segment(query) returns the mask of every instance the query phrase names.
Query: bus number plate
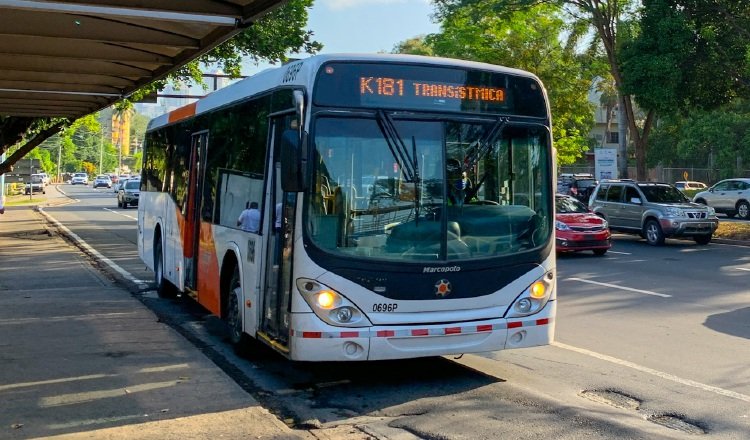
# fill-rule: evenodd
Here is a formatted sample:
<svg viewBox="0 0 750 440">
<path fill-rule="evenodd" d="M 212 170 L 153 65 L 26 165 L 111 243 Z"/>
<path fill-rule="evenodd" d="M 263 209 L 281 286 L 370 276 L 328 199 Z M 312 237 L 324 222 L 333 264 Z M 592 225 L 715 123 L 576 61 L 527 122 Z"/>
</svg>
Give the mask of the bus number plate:
<svg viewBox="0 0 750 440">
<path fill-rule="evenodd" d="M 372 311 L 375 312 L 395 312 L 398 306 L 396 303 L 375 303 L 377 304 L 373 304 Z"/>
</svg>

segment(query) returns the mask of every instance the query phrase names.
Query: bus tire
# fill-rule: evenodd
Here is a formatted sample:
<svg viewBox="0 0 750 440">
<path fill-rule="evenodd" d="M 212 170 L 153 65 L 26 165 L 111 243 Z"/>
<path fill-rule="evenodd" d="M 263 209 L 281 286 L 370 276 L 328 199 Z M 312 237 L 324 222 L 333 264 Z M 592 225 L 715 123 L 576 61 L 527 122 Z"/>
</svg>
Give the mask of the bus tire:
<svg viewBox="0 0 750 440">
<path fill-rule="evenodd" d="M 171 299 L 176 297 L 177 294 L 176 287 L 164 277 L 164 260 L 160 234 L 157 234 L 154 239 L 154 276 L 157 294 L 161 298 Z"/>
<path fill-rule="evenodd" d="M 243 311 L 242 288 L 239 267 L 234 263 L 231 277 L 227 285 L 227 290 L 225 298 L 226 302 L 226 307 L 224 317 L 228 330 L 229 340 L 236 354 L 246 358 L 249 354 L 249 336 L 243 330 Z"/>
</svg>

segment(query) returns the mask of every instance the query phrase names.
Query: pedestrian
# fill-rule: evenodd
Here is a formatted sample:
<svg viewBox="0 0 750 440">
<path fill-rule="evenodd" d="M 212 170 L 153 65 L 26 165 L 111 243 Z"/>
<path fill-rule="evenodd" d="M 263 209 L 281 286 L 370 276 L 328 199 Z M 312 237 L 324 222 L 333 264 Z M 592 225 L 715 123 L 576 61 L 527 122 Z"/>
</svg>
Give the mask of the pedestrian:
<svg viewBox="0 0 750 440">
<path fill-rule="evenodd" d="M 0 194 L 0 214 L 4 214 L 4 198 L 2 194 Z"/>
<path fill-rule="evenodd" d="M 246 205 L 246 209 L 242 211 L 237 221 L 237 226 L 241 227 L 242 230 L 249 232 L 258 233 L 259 231 L 260 219 L 261 215 L 258 206 L 258 202 L 248 202 Z"/>
</svg>

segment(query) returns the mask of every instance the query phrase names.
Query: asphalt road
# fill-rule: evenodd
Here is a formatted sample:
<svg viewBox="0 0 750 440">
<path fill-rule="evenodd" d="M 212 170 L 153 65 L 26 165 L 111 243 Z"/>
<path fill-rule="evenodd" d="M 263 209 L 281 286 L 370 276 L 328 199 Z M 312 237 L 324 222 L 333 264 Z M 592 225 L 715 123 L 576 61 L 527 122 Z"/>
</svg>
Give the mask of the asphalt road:
<svg viewBox="0 0 750 440">
<path fill-rule="evenodd" d="M 558 258 L 558 309 L 556 341 L 552 346 L 449 359 L 444 358 L 365 364 L 291 364 L 259 346 L 249 359 L 237 359 L 223 340 L 221 325 L 189 300 L 161 301 L 143 285 L 138 296 L 195 344 L 202 346 L 209 357 L 270 409 L 300 426 L 354 425 L 378 438 L 573 438 L 673 438 L 750 439 L 750 252 L 750 248 L 719 244 L 700 246 L 691 241 L 667 240 L 666 247 L 651 247 L 636 237 L 616 235 L 614 248 L 603 258 L 585 252 Z M 126 270 L 135 280 L 148 281 L 152 276 L 136 256 L 136 209 L 120 209 L 111 190 L 64 186 L 64 190 L 77 202 L 45 210 L 107 258 Z"/>
</svg>

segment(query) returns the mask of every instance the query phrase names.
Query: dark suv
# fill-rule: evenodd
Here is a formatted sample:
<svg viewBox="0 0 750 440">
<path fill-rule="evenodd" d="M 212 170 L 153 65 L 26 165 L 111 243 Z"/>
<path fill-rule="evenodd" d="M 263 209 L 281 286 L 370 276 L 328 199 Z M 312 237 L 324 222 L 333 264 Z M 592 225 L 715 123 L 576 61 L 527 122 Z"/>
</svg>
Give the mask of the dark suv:
<svg viewBox="0 0 750 440">
<path fill-rule="evenodd" d="M 611 230 L 639 233 L 650 245 L 662 245 L 666 237 L 691 237 L 699 244 L 708 244 L 719 223 L 713 208 L 692 202 L 672 185 L 664 183 L 638 182 L 624 180 L 608 181 L 600 182 L 589 201 L 589 208 L 595 213 L 608 221 Z"/>
<path fill-rule="evenodd" d="M 569 195 L 577 199 L 583 203 L 587 204 L 592 193 L 598 183 L 596 179 L 591 174 L 575 174 L 572 176 L 565 176 L 560 179 L 557 190 L 558 194 Z"/>
</svg>

